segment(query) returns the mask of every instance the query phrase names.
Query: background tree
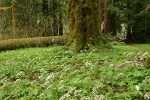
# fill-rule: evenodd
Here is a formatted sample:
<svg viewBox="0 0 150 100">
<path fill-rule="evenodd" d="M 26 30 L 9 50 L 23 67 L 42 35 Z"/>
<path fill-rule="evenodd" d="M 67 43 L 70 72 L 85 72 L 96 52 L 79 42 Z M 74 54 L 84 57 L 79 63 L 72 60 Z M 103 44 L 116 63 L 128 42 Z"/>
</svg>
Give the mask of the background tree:
<svg viewBox="0 0 150 100">
<path fill-rule="evenodd" d="M 147 19 L 150 19 L 150 13 L 148 12 L 144 12 L 144 8 L 145 9 L 148 3 L 148 5 L 150 4 L 149 0 L 142 0 L 144 1 L 138 0 L 134 0 L 136 1 L 130 0 L 124 0 L 122 1 L 118 1 L 118 3 L 117 7 L 122 10 L 122 14 L 120 15 L 123 20 L 122 19 L 122 23 L 125 23 L 127 26 L 127 31 L 126 29 L 127 35 L 126 39 L 127 38 L 126 42 L 130 42 L 129 43 L 133 42 L 140 43 L 138 42 L 142 43 L 149 42 L 148 39 L 150 34 L 149 33 L 150 25 L 147 24 L 150 23 L 150 21 Z"/>
<path fill-rule="evenodd" d="M 149 33 L 150 25 L 147 23 L 150 23 L 148 19 L 150 19 L 150 14 L 148 5 L 150 5 L 150 1 L 148 0 L 142 0 L 144 1 L 138 0 L 100 0 L 100 7 L 101 12 L 100 16 L 101 22 L 100 20 L 101 28 L 101 32 L 106 33 L 104 34 L 110 33 L 114 36 L 117 35 L 117 38 L 126 38 L 126 41 L 124 42 L 132 43 L 130 42 L 138 43 L 142 43 L 149 42 L 150 32 Z M 147 9 L 146 11 L 144 10 Z"/>
<path fill-rule="evenodd" d="M 117 32 L 116 25 L 116 19 L 115 21 L 116 14 L 113 10 L 113 9 L 115 6 L 116 1 L 114 0 L 99 0 L 100 6 L 100 22 L 101 28 L 100 28 L 102 33 L 107 34 L 105 35 L 111 34 L 112 36 L 116 36 Z"/>
<path fill-rule="evenodd" d="M 63 29 L 67 26 L 66 24 L 67 20 L 66 15 L 67 17 L 67 1 L 65 0 L 16 0 L 17 5 L 16 6 L 16 10 L 17 12 L 15 14 L 17 21 L 17 25 L 15 29 L 16 33 L 15 38 L 31 37 L 46 36 L 50 36 L 63 35 L 63 33 L 66 33 L 67 29 Z M 14 37 L 12 29 L 13 30 L 14 30 L 12 27 L 12 20 L 14 13 L 12 16 L 12 10 L 9 10 L 11 11 L 2 14 L 1 12 L 0 17 L 1 18 L 0 23 L 1 29 L 0 29 L 2 36 L 6 35 L 7 38 L 12 38 Z M 1 0 L 0 7 L 8 7 L 12 5 L 12 0 L 10 0 L 4 1 L 6 0 L 2 1 Z M 5 38 L 4 36 L 3 38 Z M 64 24 L 66 25 L 63 25 Z"/>
<path fill-rule="evenodd" d="M 12 25 L 13 37 L 15 38 L 16 37 L 16 33 L 17 23 L 17 1 L 16 0 L 12 0 Z"/>
<path fill-rule="evenodd" d="M 1 0 L 0 3 L 0 9 L 5 9 L 5 12 L 4 10 L 0 10 L 0 40 L 5 38 L 6 40 L 5 36 L 9 33 L 12 33 L 12 9 L 11 11 L 12 8 L 11 7 L 12 3 L 11 5 L 11 0 L 5 0 L 5 2 L 4 2 Z M 9 9 L 6 9 L 7 8 Z"/>
<path fill-rule="evenodd" d="M 150 39 L 150 13 L 149 9 L 150 1 L 148 0 L 98 0 L 93 2 L 97 2 L 97 4 L 93 6 L 87 7 L 86 4 L 80 2 L 79 0 L 75 1 L 73 0 L 74 4 L 71 4 L 75 7 L 74 8 L 78 10 L 80 7 L 82 10 L 77 12 L 85 12 L 82 14 L 83 16 L 83 22 L 81 22 L 81 26 L 85 26 L 82 30 L 91 31 L 89 35 L 85 35 L 87 40 L 82 44 L 86 45 L 80 47 L 86 47 L 87 42 L 89 37 L 94 36 L 92 35 L 96 32 L 93 33 L 94 27 L 95 27 L 96 31 L 98 29 L 107 36 L 108 36 L 112 35 L 110 40 L 114 40 L 123 39 L 127 38 L 125 42 L 133 42 L 137 43 L 141 42 L 145 43 L 146 42 L 150 42 L 149 37 Z M 3 12 L 7 8 L 11 9 L 12 2 L 11 1 L 13 0 L 1 0 L 0 3 L 0 39 L 17 38 L 32 37 L 51 36 L 62 35 L 68 33 L 69 33 L 69 30 L 67 21 L 67 17 L 68 1 L 70 0 L 17 0 L 16 11 L 15 15 L 17 20 L 15 22 L 18 24 L 14 25 L 12 25 L 12 20 L 14 13 L 12 15 L 12 10 L 8 10 L 7 12 Z M 74 40 L 72 37 L 77 37 L 77 35 L 72 35 L 78 31 L 79 31 L 79 25 L 76 23 L 80 23 L 76 19 L 80 19 L 75 15 L 81 16 L 82 15 L 77 13 L 76 12 L 71 5 L 69 9 L 69 16 L 70 36 L 72 36 L 70 39 L 68 43 L 69 45 L 74 44 Z M 99 18 L 95 20 L 100 22 L 98 24 L 99 28 L 96 27 L 92 25 L 95 25 L 95 22 L 90 22 L 90 18 L 91 18 L 98 12 L 94 11 L 96 12 L 89 11 L 97 8 L 99 9 L 99 16 L 95 16 Z M 81 2 L 90 2 L 90 0 L 89 1 L 81 0 Z M 88 25 L 90 25 L 93 27 L 91 28 L 91 26 L 88 30 Z M 84 7 L 77 6 L 77 4 L 84 6 Z M 84 20 L 89 21 L 89 23 L 84 22 Z M 16 35 L 15 36 L 12 34 L 16 33 Z M 95 40 L 95 39 L 91 39 L 91 41 Z M 15 28 L 14 28 L 11 26 L 15 26 Z M 78 28 L 75 29 L 75 27 L 78 27 Z M 15 33 L 13 30 L 15 29 Z M 83 33 L 87 33 L 89 32 L 85 32 Z M 90 12 L 91 16 L 89 14 Z M 91 4 L 93 3 L 88 3 Z M 75 21 L 70 21 L 73 20 Z"/>
</svg>

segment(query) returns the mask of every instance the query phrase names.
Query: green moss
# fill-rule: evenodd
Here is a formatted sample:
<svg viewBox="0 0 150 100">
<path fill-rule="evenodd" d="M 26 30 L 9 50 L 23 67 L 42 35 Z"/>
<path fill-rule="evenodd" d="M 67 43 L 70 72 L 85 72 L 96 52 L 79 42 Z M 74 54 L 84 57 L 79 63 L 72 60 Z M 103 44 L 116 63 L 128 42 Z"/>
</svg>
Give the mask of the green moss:
<svg viewBox="0 0 150 100">
<path fill-rule="evenodd" d="M 12 6 L 8 7 L 4 7 L 0 8 L 0 12 L 5 12 L 9 11 L 12 7 Z"/>
<path fill-rule="evenodd" d="M 99 42 L 100 42 L 99 44 L 105 43 L 103 41 L 105 40 L 103 36 L 100 32 L 99 27 L 99 12 L 96 0 L 92 1 L 88 0 L 70 0 L 69 9 L 69 21 L 70 31 L 70 35 L 68 39 L 68 43 L 66 43 L 70 46 L 70 50 L 74 51 L 75 52 L 79 52 L 81 50 L 86 48 L 87 46 L 88 48 L 93 47 L 90 45 L 94 45 Z"/>
<path fill-rule="evenodd" d="M 30 38 L 16 39 L 4 40 L 0 41 L 0 51 L 6 50 L 10 50 L 22 48 L 35 47 L 47 46 L 52 45 L 56 45 L 54 44 L 59 45 L 63 45 L 67 42 L 66 41 L 65 37 L 61 36 L 52 36 L 50 37 L 44 37 Z"/>
</svg>

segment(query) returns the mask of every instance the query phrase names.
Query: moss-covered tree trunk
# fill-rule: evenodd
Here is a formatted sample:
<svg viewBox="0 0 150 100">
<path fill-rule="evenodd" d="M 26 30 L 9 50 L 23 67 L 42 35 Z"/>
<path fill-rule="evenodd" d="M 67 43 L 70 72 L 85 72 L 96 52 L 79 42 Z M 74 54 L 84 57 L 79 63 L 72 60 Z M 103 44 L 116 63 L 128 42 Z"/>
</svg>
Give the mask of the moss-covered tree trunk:
<svg viewBox="0 0 150 100">
<path fill-rule="evenodd" d="M 69 22 L 70 32 L 70 36 L 68 40 L 68 45 L 70 46 L 70 50 L 74 52 L 78 52 L 83 49 L 88 47 L 88 48 L 92 45 L 94 45 L 99 42 L 103 42 L 103 37 L 101 33 L 100 34 L 99 17 L 99 9 L 97 0 L 69 0 Z"/>
</svg>

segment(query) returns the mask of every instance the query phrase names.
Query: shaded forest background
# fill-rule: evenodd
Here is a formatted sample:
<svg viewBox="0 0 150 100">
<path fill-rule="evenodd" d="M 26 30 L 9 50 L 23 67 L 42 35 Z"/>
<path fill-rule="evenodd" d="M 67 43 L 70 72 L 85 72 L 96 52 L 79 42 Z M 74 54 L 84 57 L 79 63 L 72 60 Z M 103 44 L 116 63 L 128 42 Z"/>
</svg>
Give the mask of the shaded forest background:
<svg viewBox="0 0 150 100">
<path fill-rule="evenodd" d="M 149 56 L 150 48 L 150 0 L 0 0 L 0 76 L 0 100 L 50 100 L 111 100 L 146 100 L 150 100 L 150 54 Z M 21 48 L 30 48 L 28 49 L 19 49 Z"/>
<path fill-rule="evenodd" d="M 65 35 L 69 34 L 68 15 L 68 0 L 0 0 L 0 40 L 12 39 L 17 38 L 39 37 L 56 36 L 61 35 Z M 128 43 L 149 43 L 150 41 L 150 1 L 148 0 L 97 0 L 97 3 L 99 6 L 100 30 L 109 40 L 118 41 L 124 41 Z"/>
</svg>

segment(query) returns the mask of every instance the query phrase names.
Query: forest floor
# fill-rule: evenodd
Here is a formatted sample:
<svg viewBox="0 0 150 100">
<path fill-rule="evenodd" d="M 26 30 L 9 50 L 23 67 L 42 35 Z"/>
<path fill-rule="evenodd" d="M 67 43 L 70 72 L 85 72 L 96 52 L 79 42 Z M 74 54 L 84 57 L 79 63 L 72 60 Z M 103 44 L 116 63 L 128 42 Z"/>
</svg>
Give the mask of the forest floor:
<svg viewBox="0 0 150 100">
<path fill-rule="evenodd" d="M 43 100 L 47 99 L 54 100 L 144 100 L 142 99 L 148 100 L 150 97 L 150 69 L 145 67 L 145 60 L 148 55 L 149 57 L 150 49 L 150 44 L 136 44 L 132 45 L 125 45 L 115 46 L 111 49 L 98 49 L 94 48 L 91 50 L 86 51 L 82 51 L 77 54 L 73 54 L 67 50 L 62 46 L 56 46 L 44 48 L 34 48 L 14 50 L 10 51 L 6 51 L 0 52 L 0 100 L 16 100 L 20 99 L 25 100 Z"/>
</svg>

